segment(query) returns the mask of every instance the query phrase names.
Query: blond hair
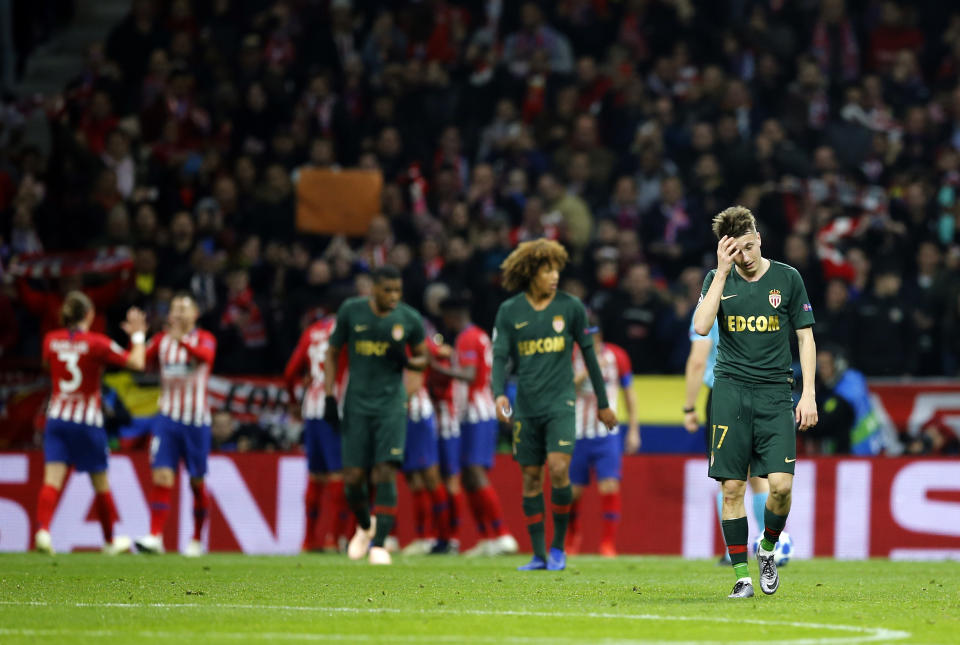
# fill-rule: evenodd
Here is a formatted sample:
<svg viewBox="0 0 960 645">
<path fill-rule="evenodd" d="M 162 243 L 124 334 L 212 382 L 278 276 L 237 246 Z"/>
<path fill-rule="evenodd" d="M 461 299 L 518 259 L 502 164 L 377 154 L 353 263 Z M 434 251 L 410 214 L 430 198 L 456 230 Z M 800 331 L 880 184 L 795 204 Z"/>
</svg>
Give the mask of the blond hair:
<svg viewBox="0 0 960 645">
<path fill-rule="evenodd" d="M 755 217 L 749 209 L 740 205 L 736 205 L 728 208 L 722 211 L 713 218 L 712 225 L 712 229 L 718 240 L 724 236 L 737 238 L 747 234 L 757 232 L 756 221 Z"/>
<path fill-rule="evenodd" d="M 90 298 L 83 293 L 75 290 L 67 293 L 61 308 L 60 315 L 61 323 L 66 327 L 73 327 L 81 323 L 94 307 Z"/>
</svg>

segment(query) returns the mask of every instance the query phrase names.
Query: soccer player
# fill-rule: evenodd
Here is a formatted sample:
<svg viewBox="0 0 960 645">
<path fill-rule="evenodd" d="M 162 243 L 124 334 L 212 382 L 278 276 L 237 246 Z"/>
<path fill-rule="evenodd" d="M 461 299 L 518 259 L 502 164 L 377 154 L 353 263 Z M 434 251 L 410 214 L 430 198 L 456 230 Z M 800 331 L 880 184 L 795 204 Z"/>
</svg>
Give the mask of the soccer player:
<svg viewBox="0 0 960 645">
<path fill-rule="evenodd" d="M 453 365 L 433 364 L 431 370 L 446 374 L 458 381 L 455 407 L 460 430 L 460 453 L 456 456 L 463 471 L 463 483 L 480 538 L 476 546 L 467 552 L 467 556 L 490 556 L 516 553 L 518 549 L 517 541 L 510 533 L 503 516 L 500 500 L 487 475 L 493 464 L 499 430 L 494 401 L 490 388 L 490 373 L 492 366 L 492 344 L 487 334 L 470 321 L 469 300 L 460 296 L 450 296 L 441 303 L 444 325 L 449 332 L 456 335 Z"/>
<path fill-rule="evenodd" d="M 49 525 L 68 469 L 72 464 L 77 471 L 89 473 L 95 493 L 95 507 L 105 540 L 102 552 L 113 555 L 129 551 L 131 544 L 129 537 L 113 535 L 114 524 L 117 514 L 108 479 L 108 447 L 101 404 L 101 378 L 104 367 L 110 365 L 142 370 L 144 365 L 146 321 L 143 312 L 134 308 L 129 310 L 122 327 L 131 337 L 134 346 L 130 352 L 125 351 L 102 334 L 89 331 L 95 316 L 94 307 L 89 297 L 78 291 L 66 293 L 61 310 L 61 321 L 64 328 L 48 332 L 43 339 L 42 359 L 50 371 L 52 390 L 47 408 L 44 441 L 45 460 L 43 485 L 39 493 L 36 514 L 38 529 L 35 535 L 36 551 L 54 555 Z"/>
<path fill-rule="evenodd" d="M 706 421 L 705 446 L 707 458 L 709 459 L 711 434 L 710 410 L 714 380 L 714 370 L 717 354 L 717 344 L 719 339 L 718 322 L 714 322 L 707 337 L 695 333 L 692 316 L 689 334 L 691 345 L 685 369 L 685 400 L 683 408 L 684 419 L 683 424 L 687 432 L 694 433 L 700 428 L 695 406 L 701 388 L 704 384 L 708 389 L 706 409 L 707 415 Z M 769 485 L 766 478 L 753 476 L 749 480 L 753 493 L 752 507 L 758 527 L 764 527 L 764 511 L 769 491 Z M 718 490 L 716 495 L 717 515 L 718 521 L 722 521 L 723 493 Z M 721 563 L 728 562 L 726 554 L 721 559 Z"/>
<path fill-rule="evenodd" d="M 711 412 L 709 476 L 720 482 L 723 494 L 722 530 L 737 580 L 729 598 L 753 597 L 753 587 L 747 564 L 748 525 L 743 501 L 748 473 L 768 479 L 770 491 L 764 513 L 764 532 L 758 552 L 761 591 L 772 595 L 780 585 L 773 552 L 789 513 L 796 456 L 796 429 L 803 431 L 817 424 L 815 389 L 816 352 L 812 329 L 814 318 L 800 274 L 792 267 L 763 257 L 755 219 L 750 210 L 739 205 L 724 210 L 713 219 L 713 230 L 718 239 L 718 267 L 706 275 L 700 303 L 694 314 L 694 330 L 701 335 L 707 335 L 715 320 L 719 322 L 719 340 Z M 791 389 L 793 382 L 789 332 L 797 334 L 803 383 L 802 395 L 794 413 Z"/>
<path fill-rule="evenodd" d="M 208 501 L 204 481 L 211 441 L 211 418 L 207 395 L 207 386 L 216 351 L 216 340 L 212 334 L 196 327 L 199 311 L 195 300 L 189 292 L 177 292 L 171 300 L 167 330 L 153 335 L 146 350 L 146 365 L 159 367 L 161 383 L 160 409 L 151 442 L 151 462 L 153 486 L 149 495 L 150 511 L 150 533 L 134 541 L 140 552 L 158 554 L 164 552 L 163 532 L 168 516 L 177 469 L 182 459 L 188 471 L 193 498 L 194 531 L 185 555 L 195 557 L 203 554 L 202 529 L 207 516 Z"/>
<path fill-rule="evenodd" d="M 559 243 L 542 238 L 520 244 L 501 265 L 504 286 L 519 293 L 502 303 L 495 318 L 492 386 L 498 419 L 503 423 L 513 422 L 513 453 L 523 472 L 523 509 L 534 553 L 533 558 L 519 570 L 564 570 L 566 563 L 564 545 L 572 497 L 569 470 L 575 439 L 575 394 L 572 356 L 573 342 L 580 346 L 591 382 L 598 396 L 598 419 L 610 429 L 618 423 L 609 405 L 603 379 L 594 349 L 593 336 L 589 333 L 585 306 L 573 296 L 557 289 L 559 274 L 567 262 L 567 252 Z M 549 472 L 554 529 L 553 542 L 548 556 L 545 543 L 543 480 L 544 462 Z M 505 391 L 508 360 L 512 360 L 517 377 L 516 414 L 515 418 Z"/>
<path fill-rule="evenodd" d="M 403 471 L 413 498 L 414 521 L 416 538 L 402 551 L 406 555 L 423 555 L 429 553 L 447 553 L 450 548 L 450 535 L 449 502 L 446 488 L 440 474 L 438 422 L 434 399 L 427 388 L 428 373 L 407 372 L 407 389 L 409 393 L 407 428 L 404 455 Z M 427 518 L 432 516 L 433 532 L 428 535 Z M 428 353 L 436 346 L 427 339 Z"/>
<path fill-rule="evenodd" d="M 391 564 L 391 556 L 383 546 L 394 524 L 397 503 L 396 470 L 403 463 L 406 426 L 406 392 L 403 381 L 403 369 L 422 371 L 427 363 L 424 326 L 420 314 L 401 301 L 402 279 L 397 268 L 387 265 L 373 271 L 372 296 L 351 298 L 340 307 L 325 362 L 326 419 L 337 428 L 341 423 L 334 394 L 334 378 L 339 354 L 345 348 L 348 353 L 351 375 L 344 397 L 341 436 L 346 499 L 357 520 L 358 528 L 347 548 L 350 559 L 360 559 L 368 553 L 370 564 Z M 376 489 L 372 518 L 366 484 L 371 477 Z"/>
<path fill-rule="evenodd" d="M 628 418 L 628 433 L 624 447 L 617 424 L 611 430 L 597 420 L 597 397 L 590 384 L 581 351 L 574 351 L 575 383 L 577 387 L 576 426 L 576 441 L 570 468 L 573 497 L 566 551 L 571 554 L 579 553 L 581 538 L 579 527 L 580 500 L 584 489 L 589 483 L 592 469 L 595 474 L 601 499 L 602 531 L 599 551 L 603 557 L 616 557 L 616 529 L 619 522 L 622 505 L 620 487 L 623 448 L 632 455 L 639 448 L 640 440 L 636 396 L 632 384 L 632 367 L 626 351 L 611 343 L 603 342 L 600 332 L 595 330 L 595 349 L 606 386 L 607 398 L 615 414 L 619 394 L 618 389 L 622 389 Z"/>
<path fill-rule="evenodd" d="M 305 369 L 309 369 L 309 376 L 305 386 L 300 409 L 295 411 L 305 420 L 303 433 L 308 465 L 309 476 L 305 497 L 306 530 L 302 549 L 306 551 L 318 548 L 316 530 L 322 506 L 324 493 L 328 493 L 333 507 L 333 520 L 332 539 L 337 540 L 345 531 L 349 515 L 344 494 L 342 471 L 341 443 L 339 435 L 324 419 L 325 394 L 324 385 L 324 362 L 336 316 L 328 315 L 305 329 L 285 368 L 284 377 L 292 407 L 297 405 L 296 386 L 301 379 Z M 337 367 L 337 389 L 342 391 L 346 370 L 346 360 Z"/>
</svg>

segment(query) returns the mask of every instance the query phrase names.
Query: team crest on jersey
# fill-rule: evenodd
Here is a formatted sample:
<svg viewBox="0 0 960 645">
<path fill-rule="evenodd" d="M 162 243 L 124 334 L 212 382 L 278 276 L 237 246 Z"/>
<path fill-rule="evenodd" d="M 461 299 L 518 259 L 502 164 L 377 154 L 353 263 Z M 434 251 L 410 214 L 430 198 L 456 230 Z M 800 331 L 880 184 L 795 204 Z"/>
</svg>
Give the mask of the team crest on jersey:
<svg viewBox="0 0 960 645">
<path fill-rule="evenodd" d="M 782 300 L 780 290 L 774 289 L 769 291 L 768 299 L 772 307 L 776 309 L 780 305 Z"/>
<path fill-rule="evenodd" d="M 554 317 L 552 324 L 553 329 L 558 333 L 561 333 L 565 327 L 565 323 L 563 317 L 559 315 Z"/>
<path fill-rule="evenodd" d="M 404 331 L 403 326 L 399 324 L 395 324 L 392 329 L 391 335 L 394 340 L 397 341 L 401 341 L 404 335 Z"/>
</svg>

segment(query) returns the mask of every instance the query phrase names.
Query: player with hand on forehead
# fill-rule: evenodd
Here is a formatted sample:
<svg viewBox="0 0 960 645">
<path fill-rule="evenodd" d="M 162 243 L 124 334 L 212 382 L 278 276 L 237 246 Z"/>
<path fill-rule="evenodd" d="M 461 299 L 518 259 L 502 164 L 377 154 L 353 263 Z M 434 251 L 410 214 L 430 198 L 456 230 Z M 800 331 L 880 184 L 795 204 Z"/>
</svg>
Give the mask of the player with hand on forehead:
<svg viewBox="0 0 960 645">
<path fill-rule="evenodd" d="M 520 244 L 501 265 L 504 286 L 519 293 L 502 303 L 496 316 L 493 341 L 494 351 L 492 386 L 498 418 L 501 422 L 512 423 L 514 456 L 523 470 L 523 509 L 534 553 L 532 560 L 520 570 L 563 570 L 567 564 L 564 545 L 572 498 L 569 470 L 575 439 L 575 393 L 572 354 L 574 342 L 580 346 L 588 374 L 597 396 L 598 418 L 609 429 L 617 424 L 616 416 L 610 407 L 603 378 L 594 349 L 593 336 L 589 333 L 586 310 L 582 302 L 570 294 L 558 290 L 559 274 L 567 263 L 567 251 L 557 242 L 541 238 Z M 550 477 L 554 535 L 548 555 L 545 543 L 543 480 L 544 463 Z M 512 362 L 517 378 L 516 410 L 513 414 L 505 390 L 508 360 Z"/>
<path fill-rule="evenodd" d="M 803 431 L 815 425 L 818 419 L 815 392 L 816 351 L 812 329 L 814 317 L 801 276 L 793 267 L 764 258 L 754 216 L 747 207 L 735 206 L 722 211 L 713 219 L 713 231 L 719 240 L 717 250 L 718 266 L 705 277 L 701 300 L 694 314 L 694 330 L 703 337 L 717 321 L 719 337 L 711 411 L 709 476 L 719 481 L 723 492 L 722 529 L 737 580 L 729 598 L 741 598 L 754 596 L 747 564 L 748 525 L 744 501 L 747 475 L 767 478 L 770 488 L 764 512 L 764 532 L 758 552 L 761 591 L 772 595 L 780 585 L 773 551 L 789 514 L 796 457 L 796 429 Z M 794 412 L 791 390 L 794 383 L 789 333 L 797 335 L 803 382 L 802 394 Z"/>
</svg>

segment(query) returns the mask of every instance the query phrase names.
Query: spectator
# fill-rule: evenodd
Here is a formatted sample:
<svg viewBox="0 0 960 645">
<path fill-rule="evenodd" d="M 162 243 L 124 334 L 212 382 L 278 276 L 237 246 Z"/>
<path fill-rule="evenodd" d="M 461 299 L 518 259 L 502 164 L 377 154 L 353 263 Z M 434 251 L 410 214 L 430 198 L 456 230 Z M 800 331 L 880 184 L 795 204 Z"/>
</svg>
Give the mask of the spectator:
<svg viewBox="0 0 960 645">
<path fill-rule="evenodd" d="M 608 300 L 600 314 L 604 338 L 626 350 L 636 373 L 660 373 L 665 367 L 663 332 L 670 313 L 666 304 L 655 290 L 649 265 L 637 264 L 629 269 L 622 281 L 620 291 Z"/>
<path fill-rule="evenodd" d="M 250 287 L 249 271 L 245 267 L 236 266 L 229 270 L 227 277 L 228 288 L 225 305 L 220 318 L 220 328 L 222 336 L 227 342 L 221 342 L 218 352 L 218 369 L 228 373 L 248 373 L 257 374 L 262 373 L 266 357 L 267 333 L 263 313 Z"/>
<path fill-rule="evenodd" d="M 554 176 L 550 174 L 545 174 L 540 177 L 538 188 L 546 211 L 544 224 L 548 226 L 562 226 L 563 237 L 572 248 L 574 258 L 579 261 L 583 252 L 590 240 L 593 224 L 593 218 L 588 206 L 581 198 L 565 192 Z"/>
<path fill-rule="evenodd" d="M 872 290 L 856 303 L 854 316 L 856 332 L 852 342 L 854 361 L 867 376 L 888 376 L 914 373 L 916 368 L 915 360 L 914 329 L 907 309 L 901 298 L 901 268 L 890 263 L 877 267 L 874 273 Z M 877 347 L 883 347 L 884 351 L 877 351 Z"/>
<path fill-rule="evenodd" d="M 531 60 L 537 51 L 544 51 L 551 73 L 568 74 L 573 71 L 573 57 L 570 44 L 566 37 L 547 24 L 539 6 L 533 2 L 525 2 L 521 8 L 521 29 L 506 38 L 503 49 L 503 57 L 512 73 L 519 77 L 525 76 L 530 68 Z"/>
<path fill-rule="evenodd" d="M 642 234 L 652 260 L 671 280 L 676 278 L 685 266 L 701 264 L 701 254 L 706 250 L 706 234 L 708 221 L 694 200 L 685 196 L 682 181 L 677 177 L 668 177 L 662 182 L 661 199 L 644 216 Z"/>
</svg>

